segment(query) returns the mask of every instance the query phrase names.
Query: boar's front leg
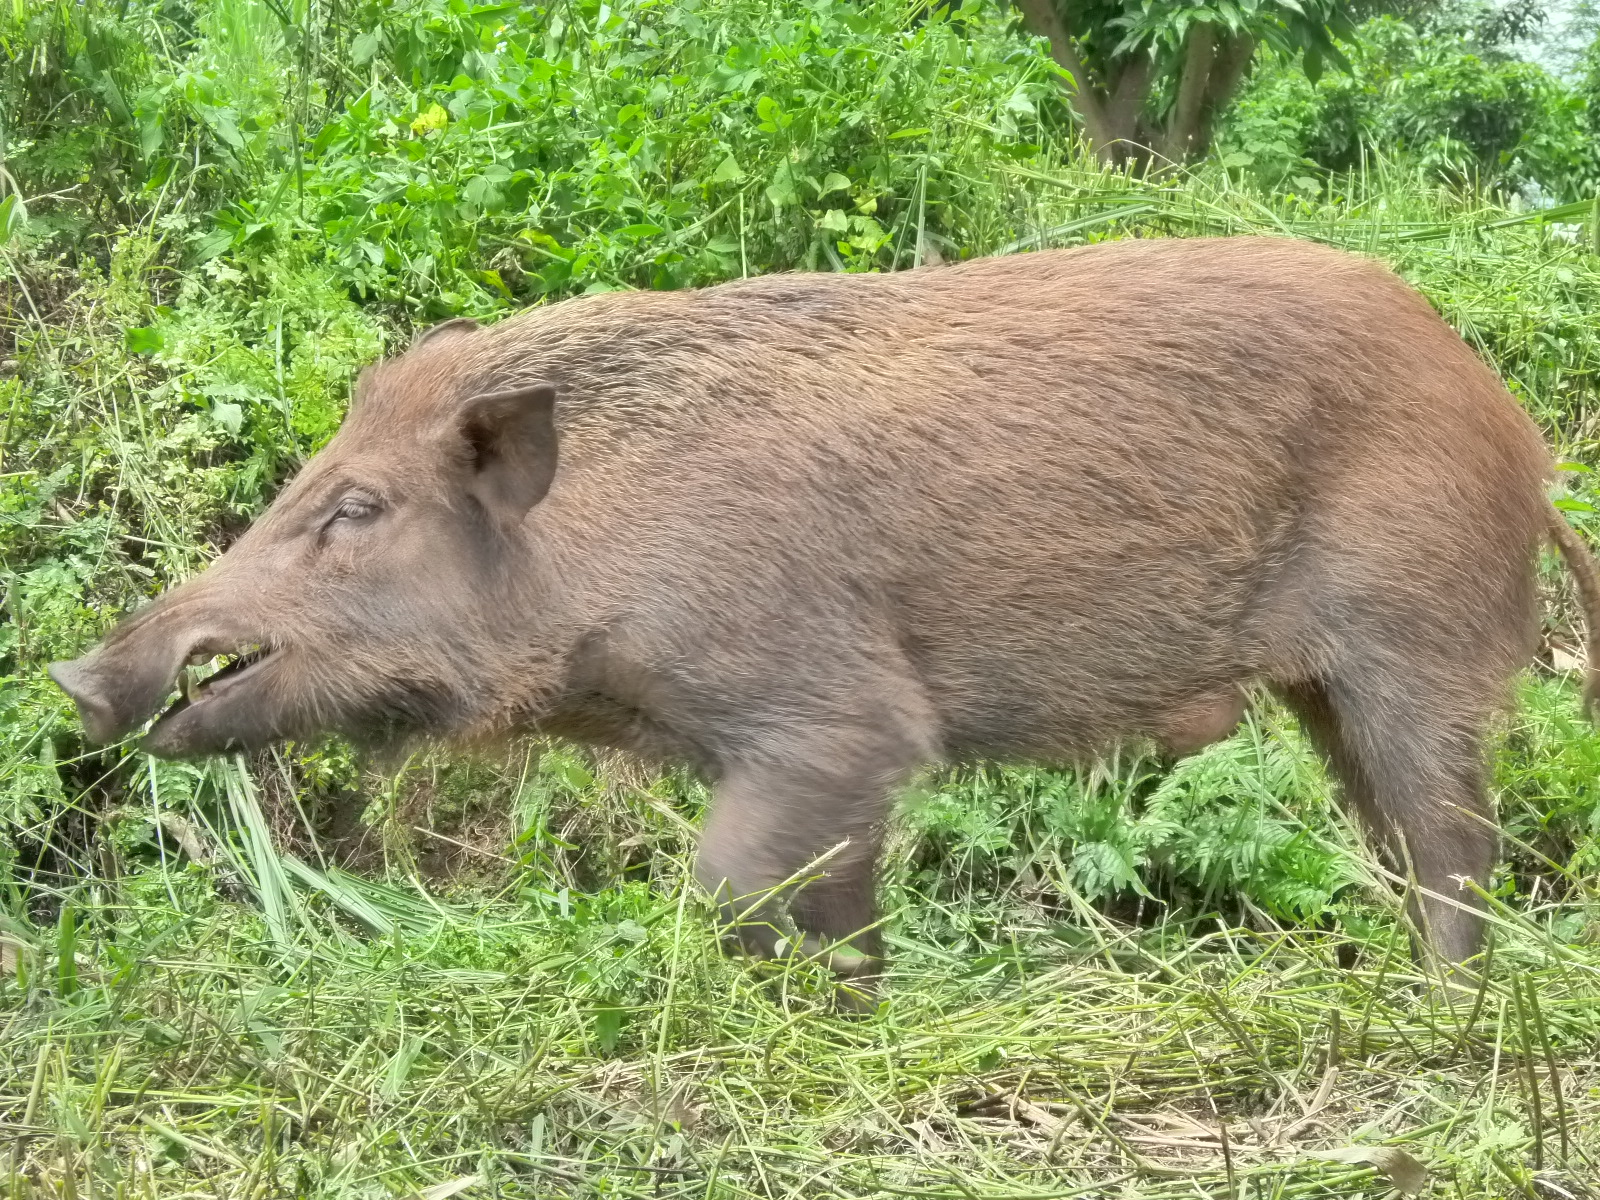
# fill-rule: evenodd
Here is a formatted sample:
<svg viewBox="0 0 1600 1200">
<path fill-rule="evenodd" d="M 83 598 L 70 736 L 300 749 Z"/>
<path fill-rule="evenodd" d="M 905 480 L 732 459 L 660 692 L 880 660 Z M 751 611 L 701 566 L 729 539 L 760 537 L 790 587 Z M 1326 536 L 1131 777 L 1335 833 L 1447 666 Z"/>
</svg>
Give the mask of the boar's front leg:
<svg viewBox="0 0 1600 1200">
<path fill-rule="evenodd" d="M 725 766 L 701 840 L 696 875 L 717 899 L 724 923 L 732 927 L 746 953 L 767 957 L 780 953 L 780 939 L 802 938 L 801 949 L 808 953 L 828 952 L 827 962 L 840 974 L 870 977 L 881 954 L 881 938 L 875 924 L 875 869 L 894 792 L 933 754 L 927 722 L 881 705 L 871 717 L 863 713 L 858 724 L 832 716 L 810 719 L 791 716 L 785 721 L 791 735 Z"/>
</svg>

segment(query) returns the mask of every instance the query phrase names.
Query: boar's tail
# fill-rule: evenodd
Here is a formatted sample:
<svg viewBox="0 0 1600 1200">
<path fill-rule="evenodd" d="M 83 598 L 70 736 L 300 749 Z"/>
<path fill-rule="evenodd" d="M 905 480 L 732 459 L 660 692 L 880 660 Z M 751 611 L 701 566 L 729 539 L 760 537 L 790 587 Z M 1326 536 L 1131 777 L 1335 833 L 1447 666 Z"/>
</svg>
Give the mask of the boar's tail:
<svg viewBox="0 0 1600 1200">
<path fill-rule="evenodd" d="M 1574 580 L 1586 629 L 1586 666 L 1582 700 L 1584 712 L 1594 719 L 1600 700 L 1600 568 L 1581 535 L 1569 525 L 1561 513 L 1552 506 L 1549 510 L 1548 530 L 1552 540 L 1560 551 Z"/>
</svg>

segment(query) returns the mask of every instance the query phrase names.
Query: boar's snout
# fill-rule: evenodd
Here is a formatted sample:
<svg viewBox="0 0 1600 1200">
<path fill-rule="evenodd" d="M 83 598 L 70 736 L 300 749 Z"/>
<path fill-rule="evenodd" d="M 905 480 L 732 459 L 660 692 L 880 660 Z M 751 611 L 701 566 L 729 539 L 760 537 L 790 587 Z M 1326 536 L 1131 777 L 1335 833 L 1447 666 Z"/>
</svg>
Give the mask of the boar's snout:
<svg viewBox="0 0 1600 1200">
<path fill-rule="evenodd" d="M 236 651 L 236 638 L 220 637 L 209 630 L 201 637 L 183 614 L 159 604 L 130 619 L 99 646 L 78 659 L 53 663 L 47 668 L 51 678 L 75 703 L 87 737 L 92 743 L 107 744 L 125 737 L 162 709 L 178 683 L 186 663 Z"/>
<path fill-rule="evenodd" d="M 173 689 L 190 651 L 188 643 L 131 644 L 126 639 L 113 644 L 106 644 L 77 659 L 54 663 L 48 668 L 50 676 L 75 703 L 89 741 L 104 745 L 126 736 L 161 708 Z"/>
<path fill-rule="evenodd" d="M 130 733 L 161 707 L 174 686 L 188 652 L 184 646 L 144 646 L 129 654 L 125 646 L 103 646 L 78 659 L 50 664 L 49 675 L 75 703 L 89 741 L 101 744 L 113 742 Z"/>
<path fill-rule="evenodd" d="M 110 743 L 132 728 L 120 713 L 128 712 L 128 706 L 118 704 L 105 687 L 105 680 L 95 668 L 92 654 L 79 659 L 52 663 L 47 669 L 51 679 L 74 701 L 88 740 L 98 744 Z"/>
</svg>

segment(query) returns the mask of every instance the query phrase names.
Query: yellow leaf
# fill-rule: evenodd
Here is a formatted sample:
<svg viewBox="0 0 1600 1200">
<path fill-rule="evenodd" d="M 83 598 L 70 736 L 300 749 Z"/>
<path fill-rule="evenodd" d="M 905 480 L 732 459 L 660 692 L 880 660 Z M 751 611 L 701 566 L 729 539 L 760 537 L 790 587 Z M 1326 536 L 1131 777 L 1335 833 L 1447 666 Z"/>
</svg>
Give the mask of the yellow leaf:
<svg viewBox="0 0 1600 1200">
<path fill-rule="evenodd" d="M 1372 1166 L 1384 1175 L 1402 1195 L 1409 1197 L 1418 1194 L 1427 1183 L 1427 1172 L 1421 1163 L 1404 1150 L 1389 1146 L 1353 1146 L 1336 1150 L 1312 1153 L 1311 1157 L 1321 1160 L 1347 1164 Z"/>
<path fill-rule="evenodd" d="M 410 127 L 414 135 L 419 136 L 442 129 L 448 124 L 449 116 L 446 110 L 438 104 L 434 104 L 425 112 L 421 114 L 412 121 Z"/>
</svg>

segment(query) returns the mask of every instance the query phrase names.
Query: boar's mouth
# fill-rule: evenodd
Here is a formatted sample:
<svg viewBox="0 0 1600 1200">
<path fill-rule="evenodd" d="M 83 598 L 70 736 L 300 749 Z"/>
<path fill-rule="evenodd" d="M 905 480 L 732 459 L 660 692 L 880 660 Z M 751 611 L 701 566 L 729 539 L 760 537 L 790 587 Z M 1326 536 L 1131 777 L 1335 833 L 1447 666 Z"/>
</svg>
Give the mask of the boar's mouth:
<svg viewBox="0 0 1600 1200">
<path fill-rule="evenodd" d="M 214 653 L 208 648 L 194 652 L 177 680 L 177 694 L 156 716 L 140 745 L 148 752 L 163 757 L 187 757 L 236 749 L 251 749 L 273 738 L 275 731 L 264 728 L 261 698 L 254 695 L 275 653 L 268 647 L 252 646 L 235 653 Z M 220 658 L 223 664 L 209 676 L 197 677 L 190 668 Z"/>
<path fill-rule="evenodd" d="M 235 686 L 238 678 L 258 665 L 269 656 L 270 651 L 263 647 L 255 646 L 234 654 L 213 654 L 203 651 L 195 653 L 189 660 L 188 667 L 202 666 L 209 661 L 220 659 L 222 664 L 208 677 L 196 677 L 186 671 L 179 681 L 183 686 L 173 702 L 156 716 L 159 720 L 192 705 L 201 703 L 212 696 L 225 693 L 230 686 Z"/>
<path fill-rule="evenodd" d="M 100 744 L 117 741 L 149 722 L 139 749 L 162 758 L 190 758 L 260 748 L 280 740 L 337 732 L 362 745 L 376 748 L 413 738 L 425 731 L 446 731 L 460 722 L 459 694 L 424 671 L 396 669 L 380 681 L 331 682 L 315 669 L 316 655 L 276 640 L 210 636 L 194 641 L 160 637 L 144 639 L 122 635 L 80 659 L 50 665 L 50 675 L 76 703 L 89 741 Z M 191 668 L 215 661 L 220 664 L 212 674 L 196 675 Z"/>
</svg>

